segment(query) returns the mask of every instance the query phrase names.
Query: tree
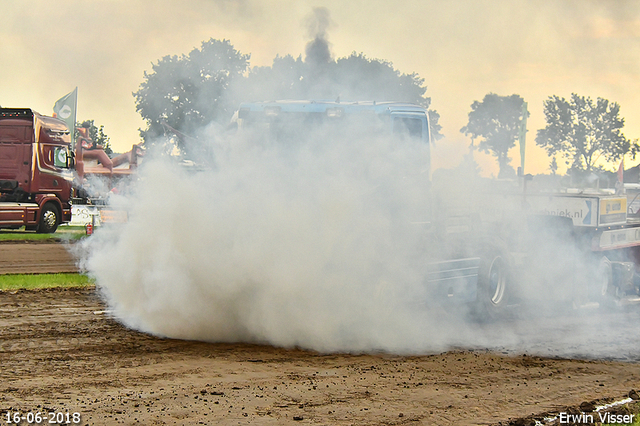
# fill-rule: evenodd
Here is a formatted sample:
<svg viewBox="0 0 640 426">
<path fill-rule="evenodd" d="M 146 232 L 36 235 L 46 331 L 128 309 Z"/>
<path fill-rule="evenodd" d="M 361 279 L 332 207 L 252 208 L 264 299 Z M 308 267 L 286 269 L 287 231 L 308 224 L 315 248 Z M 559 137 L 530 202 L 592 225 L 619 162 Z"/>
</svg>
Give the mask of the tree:
<svg viewBox="0 0 640 426">
<path fill-rule="evenodd" d="M 99 128 L 94 124 L 94 120 L 84 120 L 86 121 L 76 123 L 76 128 L 74 138 L 74 142 L 79 135 L 79 128 L 89 128 L 89 138 L 94 142 L 102 146 L 105 152 L 109 155 L 113 153 L 110 142 L 110 137 L 105 134 L 103 124 Z"/>
<path fill-rule="evenodd" d="M 544 129 L 537 130 L 536 144 L 544 148 L 550 157 L 559 153 L 572 169 L 591 171 L 595 168 L 595 164 L 601 157 L 608 161 L 617 161 L 625 154 L 630 152 L 634 159 L 639 148 L 637 139 L 632 142 L 625 137 L 621 131 L 624 125 L 624 119 L 619 117 L 620 106 L 616 103 L 600 98 L 594 103 L 591 98 L 577 95 L 573 93 L 569 101 L 554 95 L 544 102 L 544 112 L 547 125 Z"/>
<path fill-rule="evenodd" d="M 256 67 L 250 70 L 246 80 L 239 89 L 237 97 L 240 101 L 249 101 L 279 99 L 339 99 L 345 101 L 354 100 L 396 101 L 414 103 L 429 109 L 431 99 L 425 96 L 426 88 L 423 80 L 417 73 L 405 74 L 395 69 L 391 62 L 378 59 L 369 59 L 362 53 L 352 53 L 350 56 L 334 60 L 322 49 L 314 46 L 323 44 L 321 39 L 313 39 L 314 48 L 308 50 L 308 57 L 303 61 L 300 55 L 296 60 L 290 55 L 275 58 L 271 67 Z M 436 140 L 442 138 L 441 127 L 438 123 L 439 115 L 435 110 L 429 110 L 432 135 Z M 309 53 L 319 51 L 326 53 L 311 55 Z"/>
<path fill-rule="evenodd" d="M 558 168 L 558 166 L 557 161 L 555 157 L 553 157 L 551 162 L 550 163 L 550 168 L 549 166 L 552 175 L 556 175 Z"/>
<path fill-rule="evenodd" d="M 226 124 L 241 102 L 281 99 L 294 99 L 391 100 L 415 103 L 428 108 L 431 101 L 425 94 L 424 80 L 415 73 L 407 74 L 399 73 L 389 61 L 368 58 L 362 53 L 334 60 L 329 52 L 326 40 L 321 37 L 315 37 L 305 59 L 287 56 L 276 56 L 271 66 L 249 68 L 249 55 L 239 54 L 227 40 L 220 41 L 212 39 L 203 43 L 201 48 L 181 56 L 166 56 L 152 66 L 152 73 L 144 73 L 145 80 L 134 94 L 137 110 L 147 122 L 147 129 L 140 131 L 146 144 L 152 145 L 161 140 L 166 142 L 165 133 L 172 132 L 170 137 L 184 153 L 187 136 L 196 136 L 199 129 L 214 121 Z M 442 138 L 438 112 L 429 109 L 432 135 L 435 140 Z"/>
<path fill-rule="evenodd" d="M 507 152 L 514 146 L 519 134 L 520 124 L 523 117 L 522 113 L 524 100 L 518 95 L 502 96 L 492 93 L 488 93 L 481 102 L 475 100 L 471 106 L 472 111 L 468 115 L 469 119 L 468 124 L 460 130 L 466 135 L 471 135 L 473 145 L 476 139 L 480 138 L 477 146 L 480 151 L 491 154 L 496 157 L 499 165 L 499 178 L 510 177 L 514 175 L 514 171 L 510 164 L 510 159 Z"/>
<path fill-rule="evenodd" d="M 227 121 L 236 108 L 235 100 L 229 98 L 227 90 L 234 81 L 242 77 L 248 68 L 249 55 L 242 54 L 233 47 L 228 40 L 210 40 L 202 43 L 200 49 L 193 49 L 188 55 L 176 56 L 166 56 L 152 66 L 152 73 L 144 73 L 145 80 L 141 85 L 139 90 L 133 94 L 136 102 L 136 109 L 147 123 L 147 129 L 140 132 L 146 144 L 154 145 L 158 137 L 164 136 L 166 128 L 163 123 L 187 135 L 192 135 L 198 130 L 215 121 Z"/>
</svg>

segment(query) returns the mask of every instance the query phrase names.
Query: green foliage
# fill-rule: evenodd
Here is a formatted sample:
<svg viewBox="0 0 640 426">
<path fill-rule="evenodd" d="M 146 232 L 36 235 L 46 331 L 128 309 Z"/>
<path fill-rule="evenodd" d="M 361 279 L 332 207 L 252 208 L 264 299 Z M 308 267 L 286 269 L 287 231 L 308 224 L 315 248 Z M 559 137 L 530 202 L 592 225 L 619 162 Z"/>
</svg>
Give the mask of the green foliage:
<svg viewBox="0 0 640 426">
<path fill-rule="evenodd" d="M 240 78 L 247 69 L 249 57 L 235 50 L 228 40 L 210 40 L 202 43 L 201 49 L 194 49 L 187 55 L 175 56 L 166 56 L 152 66 L 152 73 L 144 73 L 145 80 L 134 94 L 137 110 L 147 124 L 147 129 L 140 132 L 146 144 L 153 145 L 165 134 L 164 123 L 187 135 L 193 135 L 197 130 L 216 120 L 221 122 L 229 119 L 236 107 L 235 100 L 228 97 L 227 90 L 234 81 Z"/>
<path fill-rule="evenodd" d="M 378 59 L 369 59 L 362 53 L 353 52 L 350 56 L 333 60 L 320 61 L 309 58 L 304 62 L 300 56 L 296 59 L 289 55 L 275 58 L 271 67 L 255 67 L 251 69 L 237 96 L 239 102 L 248 101 L 282 99 L 298 99 L 357 100 L 398 101 L 418 104 L 426 108 L 430 106 L 431 98 L 425 96 L 426 88 L 423 80 L 417 73 L 403 74 L 394 68 L 391 62 Z M 429 110 L 432 134 L 435 140 L 442 138 L 441 127 L 438 123 L 439 115 L 435 110 Z"/>
<path fill-rule="evenodd" d="M 90 139 L 98 145 L 102 146 L 105 152 L 109 155 L 113 153 L 110 142 L 110 137 L 105 134 L 104 130 L 104 126 L 101 124 L 99 128 L 94 124 L 94 120 L 86 120 L 82 122 L 76 122 L 76 128 L 74 138 L 74 142 L 79 135 L 78 128 L 89 128 L 89 135 Z"/>
<path fill-rule="evenodd" d="M 286 99 L 373 100 L 379 101 L 390 100 L 415 103 L 428 108 L 431 100 L 425 94 L 424 80 L 416 74 L 402 74 L 387 61 L 367 58 L 364 54 L 354 54 L 334 61 L 329 55 L 323 55 L 321 61 L 316 55 L 303 61 L 301 56 L 295 59 L 290 55 L 275 57 L 272 66 L 248 68 L 249 56 L 236 51 L 227 39 L 222 41 L 211 39 L 187 55 L 177 56 L 166 56 L 152 66 L 152 72 L 143 74 L 145 80 L 134 94 L 137 109 L 147 124 L 147 129 L 140 131 L 146 145 L 152 145 L 172 139 L 183 152 L 188 152 L 189 136 L 197 136 L 198 130 L 213 122 L 227 124 L 240 103 L 265 100 Z M 436 111 L 429 110 L 434 140 L 441 138 L 441 127 L 438 123 L 439 116 Z M 167 145 L 167 152 L 173 145 Z"/>
<path fill-rule="evenodd" d="M 14 274 L 0 275 L 0 290 L 30 289 L 60 287 L 75 287 L 91 285 L 94 283 L 88 276 L 75 273 L 60 273 L 58 274 Z"/>
<path fill-rule="evenodd" d="M 547 124 L 544 129 L 538 130 L 536 138 L 536 144 L 544 148 L 550 156 L 560 154 L 572 169 L 591 171 L 600 157 L 608 161 L 618 161 L 625 153 L 631 153 L 634 159 L 639 148 L 637 140 L 632 142 L 625 137 L 621 130 L 624 125 L 624 119 L 619 116 L 620 106 L 616 103 L 600 98 L 594 103 L 591 98 L 577 95 L 573 93 L 569 101 L 554 95 L 544 102 L 544 113 Z"/>
<path fill-rule="evenodd" d="M 626 415 L 633 414 L 633 423 L 612 423 L 614 424 L 603 423 L 602 426 L 640 426 L 640 402 L 634 401 L 623 406 L 614 412 L 614 414 L 621 415 Z"/>
<path fill-rule="evenodd" d="M 558 168 L 558 166 L 557 161 L 555 157 L 553 157 L 550 163 L 550 168 L 549 166 L 552 175 L 556 175 Z"/>
<path fill-rule="evenodd" d="M 466 135 L 471 135 L 473 145 L 476 139 L 480 139 L 477 146 L 480 151 L 496 156 L 500 169 L 498 177 L 504 178 L 515 176 L 513 168 L 509 164 L 511 160 L 508 156 L 508 151 L 514 146 L 519 135 L 520 125 L 522 118 L 522 109 L 524 101 L 519 95 L 502 96 L 492 93 L 488 93 L 481 102 L 474 100 L 469 115 L 468 124 L 460 130 Z"/>
</svg>

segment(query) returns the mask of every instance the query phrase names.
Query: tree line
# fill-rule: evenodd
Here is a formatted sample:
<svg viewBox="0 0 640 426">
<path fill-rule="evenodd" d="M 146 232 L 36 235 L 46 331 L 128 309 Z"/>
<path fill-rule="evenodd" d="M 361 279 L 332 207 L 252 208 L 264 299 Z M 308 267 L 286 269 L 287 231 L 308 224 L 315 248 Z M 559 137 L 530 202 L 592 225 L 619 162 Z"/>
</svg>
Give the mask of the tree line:
<svg viewBox="0 0 640 426">
<path fill-rule="evenodd" d="M 212 123 L 226 124 L 241 102 L 283 99 L 338 99 L 394 100 L 418 104 L 428 109 L 432 100 L 425 95 L 424 80 L 415 73 L 407 74 L 398 72 L 389 61 L 368 58 L 363 54 L 352 53 L 349 57 L 334 59 L 328 54 L 313 54 L 320 49 L 309 50 L 306 57 L 276 56 L 271 66 L 249 67 L 250 55 L 241 53 L 227 40 L 210 39 L 187 54 L 166 56 L 153 64 L 151 72 L 144 74 L 144 81 L 134 95 L 137 110 L 148 126 L 140 132 L 146 144 L 153 144 L 162 138 L 168 126 L 186 135 L 194 135 L 197 131 Z M 436 138 L 441 138 L 438 112 L 429 109 L 432 131 Z"/>
<path fill-rule="evenodd" d="M 139 131 L 146 146 L 163 141 L 168 126 L 185 135 L 195 135 L 198 130 L 213 123 L 226 124 L 241 102 L 283 99 L 341 99 L 392 100 L 418 104 L 428 109 L 434 140 L 442 138 L 438 112 L 430 108 L 431 100 L 427 95 L 424 80 L 416 73 L 400 73 L 389 61 L 368 58 L 362 53 L 354 53 L 344 58 L 332 59 L 327 46 L 315 44 L 305 57 L 275 56 L 271 66 L 250 67 L 250 55 L 241 53 L 227 40 L 209 39 L 187 54 L 166 56 L 153 64 L 151 72 L 146 72 L 139 90 L 134 93 L 136 108 L 146 123 L 146 128 Z M 551 170 L 557 169 L 556 156 L 560 156 L 570 169 L 591 171 L 597 169 L 597 160 L 616 161 L 629 152 L 634 158 L 639 148 L 638 140 L 628 140 L 623 133 L 624 119 L 620 117 L 620 105 L 601 98 L 596 100 L 573 93 L 568 100 L 554 95 L 543 102 L 546 127 L 537 131 L 535 142 L 552 157 Z M 524 99 L 516 94 L 504 97 L 490 92 L 483 100 L 472 102 L 467 124 L 460 131 L 471 138 L 471 147 L 495 156 L 499 166 L 499 177 L 511 177 L 516 175 L 507 152 L 515 146 L 523 122 L 529 114 L 523 107 Z"/>
<path fill-rule="evenodd" d="M 620 105 L 602 98 L 593 99 L 573 93 L 568 100 L 555 95 L 549 97 L 543 104 L 546 126 L 536 132 L 535 143 L 545 149 L 548 155 L 552 158 L 550 168 L 553 174 L 557 169 L 556 154 L 562 158 L 570 171 L 587 171 L 602 170 L 602 166 L 595 164 L 601 159 L 611 162 L 620 160 L 625 154 L 630 154 L 634 159 L 640 148 L 637 139 L 631 141 L 621 132 L 625 121 L 620 116 Z M 473 102 L 468 118 L 468 123 L 460 131 L 472 137 L 472 147 L 496 157 L 499 165 L 499 177 L 512 177 L 515 172 L 511 166 L 508 151 L 515 146 L 518 139 L 521 123 L 529 114 L 523 107 L 524 99 L 518 95 L 502 96 L 491 93 L 486 95 L 482 101 Z"/>
</svg>

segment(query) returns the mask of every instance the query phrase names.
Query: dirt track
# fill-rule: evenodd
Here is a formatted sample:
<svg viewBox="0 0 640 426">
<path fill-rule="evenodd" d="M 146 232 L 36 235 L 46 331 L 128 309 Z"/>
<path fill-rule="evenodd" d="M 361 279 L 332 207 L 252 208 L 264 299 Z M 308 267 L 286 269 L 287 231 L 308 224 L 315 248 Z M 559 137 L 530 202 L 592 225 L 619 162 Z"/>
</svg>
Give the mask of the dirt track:
<svg viewBox="0 0 640 426">
<path fill-rule="evenodd" d="M 0 242 L 0 274 L 35 273 L 50 273 L 77 272 L 76 262 L 69 253 L 65 244 L 61 243 L 54 243 L 46 241 L 4 241 Z"/>
<path fill-rule="evenodd" d="M 507 424 L 509 419 L 551 411 L 560 411 L 587 401 L 610 398 L 621 399 L 632 389 L 640 387 L 640 370 L 637 363 L 554 359 L 476 350 L 415 357 L 376 355 L 319 354 L 300 350 L 241 344 L 215 344 L 161 339 L 126 329 L 110 319 L 94 288 L 32 291 L 0 292 L 0 421 L 6 424 L 6 412 L 80 412 L 83 424 L 335 424 L 342 425 L 415 424 L 434 425 Z M 640 359 L 637 338 L 635 334 L 623 349 L 621 359 Z"/>
</svg>

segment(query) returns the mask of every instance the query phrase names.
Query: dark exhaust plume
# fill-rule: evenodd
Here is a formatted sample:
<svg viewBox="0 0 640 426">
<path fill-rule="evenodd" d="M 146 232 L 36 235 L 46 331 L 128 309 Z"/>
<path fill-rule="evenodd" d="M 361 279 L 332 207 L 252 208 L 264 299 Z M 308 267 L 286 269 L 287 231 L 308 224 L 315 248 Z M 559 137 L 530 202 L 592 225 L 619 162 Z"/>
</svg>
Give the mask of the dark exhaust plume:
<svg viewBox="0 0 640 426">
<path fill-rule="evenodd" d="M 313 39 L 307 43 L 305 50 L 305 61 L 311 65 L 318 66 L 332 62 L 332 57 L 330 49 L 330 44 L 327 38 L 327 30 L 334 24 L 331 19 L 329 10 L 320 6 L 319 8 L 314 8 L 313 12 L 308 18 L 306 24 L 309 37 Z"/>
</svg>

